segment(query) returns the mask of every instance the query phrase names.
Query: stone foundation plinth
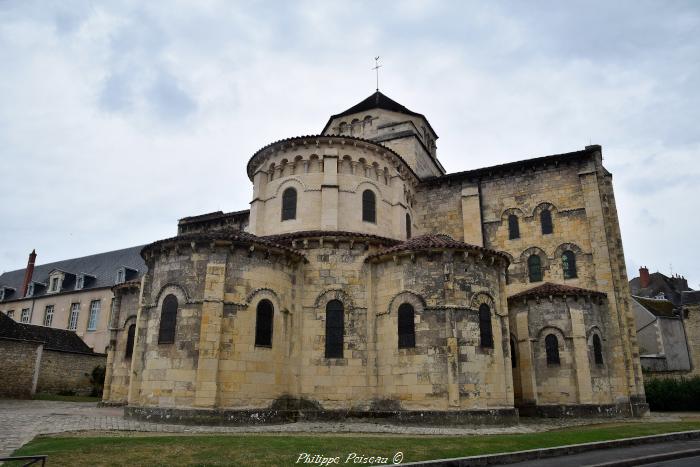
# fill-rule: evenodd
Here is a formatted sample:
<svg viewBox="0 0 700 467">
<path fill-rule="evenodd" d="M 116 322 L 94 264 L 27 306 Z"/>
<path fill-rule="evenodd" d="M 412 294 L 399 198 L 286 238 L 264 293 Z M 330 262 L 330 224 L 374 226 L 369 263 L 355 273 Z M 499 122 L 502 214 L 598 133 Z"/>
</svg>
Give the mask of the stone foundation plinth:
<svg viewBox="0 0 700 467">
<path fill-rule="evenodd" d="M 370 411 L 307 409 L 276 409 L 272 408 L 258 409 L 202 409 L 145 407 L 125 406 L 125 418 L 147 421 L 197 425 L 252 425 L 290 423 L 301 421 L 340 421 L 350 419 L 359 419 L 369 421 L 380 421 L 386 423 L 429 426 L 501 425 L 510 425 L 518 422 L 518 410 L 513 408 L 459 411 Z"/>
</svg>

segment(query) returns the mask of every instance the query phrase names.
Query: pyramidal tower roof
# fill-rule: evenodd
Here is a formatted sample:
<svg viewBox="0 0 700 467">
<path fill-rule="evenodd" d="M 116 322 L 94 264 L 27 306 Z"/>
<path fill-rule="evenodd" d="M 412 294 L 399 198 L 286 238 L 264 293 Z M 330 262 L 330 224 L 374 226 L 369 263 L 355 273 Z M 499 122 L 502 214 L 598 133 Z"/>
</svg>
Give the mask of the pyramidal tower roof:
<svg viewBox="0 0 700 467">
<path fill-rule="evenodd" d="M 406 107 L 390 98 L 378 90 L 365 99 L 355 105 L 340 113 L 331 116 L 323 130 L 324 133 L 332 121 L 337 118 L 374 109 L 381 109 L 418 117 L 423 118 L 426 122 L 435 136 L 438 137 L 428 120 L 424 115 L 410 110 Z"/>
</svg>

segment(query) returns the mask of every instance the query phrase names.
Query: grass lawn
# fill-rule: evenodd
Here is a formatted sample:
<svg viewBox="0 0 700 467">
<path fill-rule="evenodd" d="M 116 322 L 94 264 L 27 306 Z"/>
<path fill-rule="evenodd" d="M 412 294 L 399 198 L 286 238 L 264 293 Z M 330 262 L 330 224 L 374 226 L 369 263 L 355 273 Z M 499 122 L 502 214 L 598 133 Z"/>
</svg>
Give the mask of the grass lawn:
<svg viewBox="0 0 700 467">
<path fill-rule="evenodd" d="M 658 422 L 614 423 L 570 428 L 542 433 L 470 436 L 421 436 L 371 435 L 202 435 L 190 436 L 156 435 L 148 436 L 118 433 L 113 436 L 73 436 L 39 437 L 17 451 L 15 455 L 48 454 L 48 466 L 186 465 L 293 466 L 301 453 L 320 454 L 327 457 L 341 456 L 339 465 L 372 465 L 345 463 L 347 456 L 354 451 L 357 455 L 389 457 L 389 464 L 396 451 L 404 452 L 404 462 L 513 451 L 689 430 L 700 429 L 700 421 L 680 421 L 676 422 Z"/>
<path fill-rule="evenodd" d="M 84 396 L 67 396 L 48 394 L 35 394 L 33 397 L 34 400 L 61 401 L 72 402 L 98 402 L 102 399 L 100 397 Z"/>
</svg>

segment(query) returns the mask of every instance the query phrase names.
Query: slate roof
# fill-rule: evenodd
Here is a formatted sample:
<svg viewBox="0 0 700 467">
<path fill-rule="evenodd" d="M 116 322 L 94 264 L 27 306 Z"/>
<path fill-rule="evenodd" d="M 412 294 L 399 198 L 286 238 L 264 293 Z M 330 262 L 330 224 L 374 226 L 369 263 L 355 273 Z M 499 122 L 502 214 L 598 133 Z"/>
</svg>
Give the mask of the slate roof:
<svg viewBox="0 0 700 467">
<path fill-rule="evenodd" d="M 682 291 L 681 296 L 682 304 L 685 305 L 696 304 L 700 303 L 700 291 Z"/>
<path fill-rule="evenodd" d="M 606 294 L 602 292 L 567 285 L 545 282 L 544 284 L 531 288 L 508 297 L 508 300 L 520 298 L 538 297 L 561 296 L 587 296 L 591 295 L 596 296 L 606 296 Z"/>
<path fill-rule="evenodd" d="M 366 260 L 369 260 L 383 256 L 409 251 L 421 251 L 437 249 L 451 249 L 480 251 L 488 254 L 497 255 L 509 261 L 507 256 L 501 252 L 455 240 L 447 234 L 428 234 L 415 237 L 391 247 L 382 250 L 374 254 L 368 256 Z"/>
<path fill-rule="evenodd" d="M 211 220 L 228 218 L 244 216 L 249 215 L 250 209 L 238 211 L 225 213 L 223 211 L 219 211 L 193 216 L 185 217 L 179 220 L 178 224 L 180 225 L 194 223 L 205 222 Z"/>
<path fill-rule="evenodd" d="M 44 343 L 44 349 L 93 354 L 92 350 L 75 332 L 61 329 L 21 323 L 16 322 L 12 319 L 1 313 L 0 314 L 0 339 L 4 338 Z"/>
<path fill-rule="evenodd" d="M 645 288 L 641 288 L 641 281 L 640 277 L 636 277 L 629 281 L 631 293 L 636 296 L 643 297 L 654 297 L 662 293 L 677 307 L 681 305 L 683 291 L 692 291 L 687 286 L 687 282 L 681 278 L 669 277 L 659 272 L 649 273 L 649 285 Z"/>
<path fill-rule="evenodd" d="M 96 278 L 87 282 L 82 290 L 86 290 L 114 286 L 118 269 L 123 266 L 136 270 L 139 277 L 146 272 L 147 268 L 140 254 L 143 245 L 129 248 L 102 253 L 78 258 L 64 260 L 46 264 L 36 265 L 33 274 L 31 281 L 48 284 L 49 272 L 58 269 L 76 275 L 83 273 Z M 15 288 L 14 292 L 5 298 L 4 302 L 24 298 L 21 297 L 25 268 L 16 270 L 0 274 L 0 287 L 5 286 Z M 73 290 L 75 277 L 71 277 L 68 282 L 63 284 L 63 290 Z M 45 290 L 38 290 L 34 297 L 45 295 Z"/>
<path fill-rule="evenodd" d="M 421 184 L 428 186 L 448 181 L 472 180 L 476 180 L 498 174 L 518 171 L 526 169 L 540 168 L 551 164 L 556 164 L 574 161 L 587 160 L 594 152 L 602 150 L 599 145 L 590 145 L 583 150 L 566 153 L 556 154 L 526 159 L 497 165 L 470 170 L 450 173 L 421 180 Z"/>
<path fill-rule="evenodd" d="M 424 115 L 410 110 L 377 90 L 376 92 L 357 104 L 338 114 L 332 115 L 321 133 L 325 133 L 332 120 L 348 115 L 369 111 L 373 109 L 381 109 L 418 117 L 424 119 L 429 127 L 433 134 L 437 137 L 437 133 L 433 129 L 428 120 Z"/>
</svg>

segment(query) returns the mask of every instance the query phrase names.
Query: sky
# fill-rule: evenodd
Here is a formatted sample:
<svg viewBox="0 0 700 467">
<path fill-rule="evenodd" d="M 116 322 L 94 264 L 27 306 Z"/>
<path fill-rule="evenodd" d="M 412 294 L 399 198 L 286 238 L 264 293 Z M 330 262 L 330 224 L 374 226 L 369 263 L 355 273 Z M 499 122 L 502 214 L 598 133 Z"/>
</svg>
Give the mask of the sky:
<svg viewBox="0 0 700 467">
<path fill-rule="evenodd" d="M 66 1 L 0 0 L 0 215 L 0 272 L 23 268 L 29 252 L 36 248 L 39 264 L 147 243 L 175 235 L 178 218 L 210 212 L 248 209 L 253 190 L 244 168 L 251 154 L 268 143 L 291 136 L 320 133 L 329 116 L 342 111 L 370 95 L 375 89 L 374 56 L 381 56 L 380 88 L 387 96 L 428 117 L 438 136 L 438 156 L 448 173 L 547 155 L 581 150 L 588 144 L 602 144 L 605 166 L 612 172 L 628 272 L 634 278 L 641 264 L 656 272 L 683 274 L 693 289 L 700 289 L 700 266 L 697 235 L 700 231 L 700 1 L 656 1 L 344 1 Z"/>
</svg>

